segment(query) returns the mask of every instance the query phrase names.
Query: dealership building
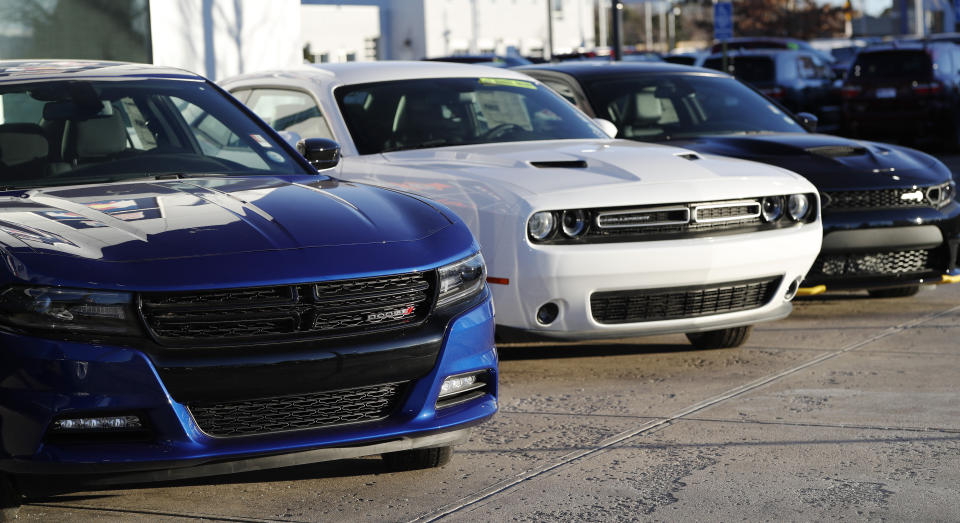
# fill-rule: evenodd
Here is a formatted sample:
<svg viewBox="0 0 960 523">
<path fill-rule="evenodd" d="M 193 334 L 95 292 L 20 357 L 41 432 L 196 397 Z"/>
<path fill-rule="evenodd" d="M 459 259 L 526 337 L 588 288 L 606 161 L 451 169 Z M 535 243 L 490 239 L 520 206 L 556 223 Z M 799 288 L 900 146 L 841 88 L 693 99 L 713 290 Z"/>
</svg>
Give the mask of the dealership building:
<svg viewBox="0 0 960 523">
<path fill-rule="evenodd" d="M 46 58 L 123 60 L 180 67 L 216 79 L 247 72 L 289 67 L 305 62 L 331 62 L 416 59 L 453 54 L 482 53 L 548 55 L 551 40 L 554 54 L 594 47 L 594 15 L 599 0 L 375 0 L 35 0 L 0 0 L 0 59 Z"/>
</svg>

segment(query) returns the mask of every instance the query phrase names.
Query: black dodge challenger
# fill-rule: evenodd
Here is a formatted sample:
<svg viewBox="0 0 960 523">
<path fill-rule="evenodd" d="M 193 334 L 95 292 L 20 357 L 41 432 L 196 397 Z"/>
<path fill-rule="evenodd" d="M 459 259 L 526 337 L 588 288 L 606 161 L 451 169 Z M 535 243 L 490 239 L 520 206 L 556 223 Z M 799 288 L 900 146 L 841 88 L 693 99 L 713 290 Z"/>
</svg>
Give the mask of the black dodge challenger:
<svg viewBox="0 0 960 523">
<path fill-rule="evenodd" d="M 773 164 L 802 174 L 820 190 L 824 233 L 822 251 L 804 282 L 804 294 L 816 294 L 825 290 L 864 289 L 877 298 L 915 295 L 923 283 L 959 282 L 958 245 L 960 238 L 960 204 L 957 200 L 957 179 L 941 161 L 920 151 L 904 147 L 814 133 L 816 117 L 803 113 L 794 115 L 778 104 L 729 76 L 712 70 L 669 64 L 641 63 L 566 63 L 516 68 L 546 84 L 591 116 L 614 122 L 620 138 L 681 146 L 700 153 L 722 155 Z"/>
</svg>

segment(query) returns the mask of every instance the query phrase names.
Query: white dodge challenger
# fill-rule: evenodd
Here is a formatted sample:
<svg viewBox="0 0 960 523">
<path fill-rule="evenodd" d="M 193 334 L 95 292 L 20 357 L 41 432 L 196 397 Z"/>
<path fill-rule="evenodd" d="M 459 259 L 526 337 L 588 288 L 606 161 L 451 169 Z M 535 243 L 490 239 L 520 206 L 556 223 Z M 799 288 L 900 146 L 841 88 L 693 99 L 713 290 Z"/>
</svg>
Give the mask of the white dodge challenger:
<svg viewBox="0 0 960 523">
<path fill-rule="evenodd" d="M 733 347 L 745 342 L 754 323 L 787 317 L 799 284 L 819 252 L 822 234 L 817 189 L 793 172 L 763 164 L 697 154 L 690 150 L 611 139 L 605 132 L 606 121 L 593 121 L 536 80 L 516 72 L 480 66 L 426 62 L 377 62 L 314 66 L 235 77 L 221 84 L 260 116 L 306 151 L 339 143 L 342 156 L 336 177 L 418 193 L 447 206 L 468 224 L 482 245 L 497 313 L 498 334 L 510 338 L 530 336 L 581 339 L 684 332 L 694 345 L 705 348 Z M 620 102 L 625 119 L 658 118 L 661 124 L 679 115 L 672 107 L 650 106 L 650 98 L 627 97 Z"/>
</svg>

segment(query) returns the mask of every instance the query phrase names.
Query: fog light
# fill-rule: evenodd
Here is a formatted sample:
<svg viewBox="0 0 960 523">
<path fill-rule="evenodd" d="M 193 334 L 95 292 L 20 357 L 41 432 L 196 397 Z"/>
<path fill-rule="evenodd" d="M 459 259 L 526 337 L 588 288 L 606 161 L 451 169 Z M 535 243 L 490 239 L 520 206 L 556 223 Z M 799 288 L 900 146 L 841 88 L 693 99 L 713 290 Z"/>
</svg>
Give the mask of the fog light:
<svg viewBox="0 0 960 523">
<path fill-rule="evenodd" d="M 437 408 L 447 407 L 460 404 L 482 396 L 486 394 L 484 390 L 487 386 L 488 378 L 489 374 L 487 370 L 449 376 L 442 382 L 441 389 L 436 404 Z"/>
<path fill-rule="evenodd" d="M 139 417 L 134 415 L 127 415 L 125 416 L 116 416 L 60 419 L 54 422 L 52 429 L 58 432 L 101 431 L 108 430 L 118 430 L 143 429 L 143 423 Z"/>
<path fill-rule="evenodd" d="M 784 300 L 788 301 L 792 300 L 796 295 L 800 286 L 801 280 L 798 278 L 791 282 L 784 296 Z"/>
<path fill-rule="evenodd" d="M 547 303 L 540 307 L 537 312 L 537 321 L 543 325 L 549 325 L 556 319 L 559 313 L 559 307 L 554 303 Z"/>
</svg>

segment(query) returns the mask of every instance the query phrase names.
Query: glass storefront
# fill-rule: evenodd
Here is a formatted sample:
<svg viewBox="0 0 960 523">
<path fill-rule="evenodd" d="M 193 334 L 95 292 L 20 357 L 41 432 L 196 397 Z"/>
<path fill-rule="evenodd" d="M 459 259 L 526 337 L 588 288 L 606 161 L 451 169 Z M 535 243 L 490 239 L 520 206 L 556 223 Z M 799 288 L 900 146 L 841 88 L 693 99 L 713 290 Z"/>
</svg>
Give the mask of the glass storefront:
<svg viewBox="0 0 960 523">
<path fill-rule="evenodd" d="M 0 0 L 0 59 L 43 58 L 98 59 L 151 63 L 151 47 L 149 13 L 149 0 Z"/>
</svg>

